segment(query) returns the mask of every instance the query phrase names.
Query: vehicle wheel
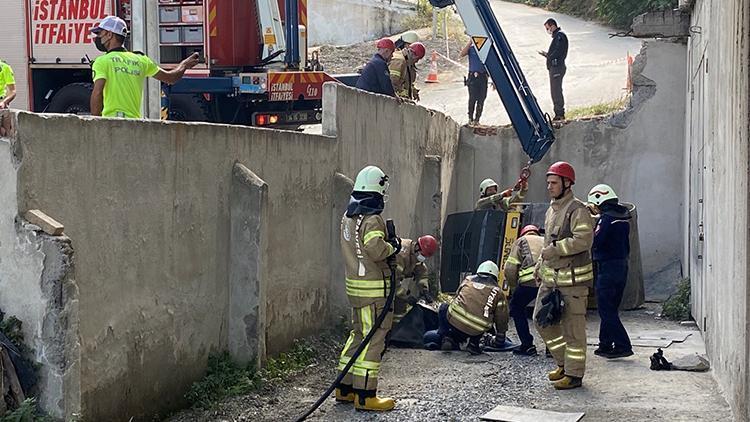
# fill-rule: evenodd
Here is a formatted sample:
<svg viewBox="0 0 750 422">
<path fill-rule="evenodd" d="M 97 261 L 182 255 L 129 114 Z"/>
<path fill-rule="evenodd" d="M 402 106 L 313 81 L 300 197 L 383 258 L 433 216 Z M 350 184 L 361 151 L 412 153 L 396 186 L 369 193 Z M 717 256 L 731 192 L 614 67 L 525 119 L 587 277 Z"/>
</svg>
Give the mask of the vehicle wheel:
<svg viewBox="0 0 750 422">
<path fill-rule="evenodd" d="M 169 121 L 202 121 L 207 122 L 211 121 L 211 114 L 209 110 L 208 104 L 200 95 L 188 94 L 175 94 L 170 97 Z"/>
<path fill-rule="evenodd" d="M 79 114 L 86 115 L 90 114 L 90 100 L 93 87 L 93 83 L 73 83 L 63 87 L 55 93 L 45 111 L 52 113 L 58 113 Z"/>
</svg>

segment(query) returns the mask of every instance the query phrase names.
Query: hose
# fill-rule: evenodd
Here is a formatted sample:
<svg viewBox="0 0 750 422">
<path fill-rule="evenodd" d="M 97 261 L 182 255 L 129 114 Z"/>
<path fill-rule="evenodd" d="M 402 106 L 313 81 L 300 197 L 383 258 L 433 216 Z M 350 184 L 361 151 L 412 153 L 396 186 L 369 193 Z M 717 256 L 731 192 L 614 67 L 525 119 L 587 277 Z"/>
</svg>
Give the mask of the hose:
<svg viewBox="0 0 750 422">
<path fill-rule="evenodd" d="M 390 290 L 385 303 L 384 309 L 377 317 L 372 327 L 345 366 L 330 386 L 307 411 L 296 419 L 296 422 L 302 422 L 320 407 L 340 383 L 351 368 L 356 360 L 361 354 L 370 342 L 376 331 L 381 326 L 393 304 L 396 288 L 395 253 L 393 258 L 389 258 L 388 263 L 391 272 L 390 277 Z M 387 220 L 389 238 L 395 237 L 395 230 L 390 230 L 393 225 L 392 220 Z"/>
</svg>

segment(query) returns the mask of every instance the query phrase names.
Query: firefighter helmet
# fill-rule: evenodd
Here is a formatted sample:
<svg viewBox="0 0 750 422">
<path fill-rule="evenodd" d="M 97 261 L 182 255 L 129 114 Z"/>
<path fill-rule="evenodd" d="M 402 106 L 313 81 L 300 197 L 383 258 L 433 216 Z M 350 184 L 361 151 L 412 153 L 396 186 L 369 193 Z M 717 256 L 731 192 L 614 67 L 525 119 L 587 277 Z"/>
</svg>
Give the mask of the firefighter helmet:
<svg viewBox="0 0 750 422">
<path fill-rule="evenodd" d="M 395 46 L 394 42 L 390 39 L 386 37 L 382 38 L 377 42 L 376 47 L 379 49 L 386 49 L 395 50 Z"/>
<path fill-rule="evenodd" d="M 418 238 L 418 244 L 420 249 L 420 253 L 427 258 L 431 257 L 438 249 L 438 242 L 433 236 L 429 235 L 424 235 Z"/>
<path fill-rule="evenodd" d="M 537 232 L 535 233 L 539 234 L 539 228 L 535 225 L 527 225 L 523 227 L 520 233 L 520 236 L 524 236 L 526 234 L 532 232 Z"/>
<path fill-rule="evenodd" d="M 357 175 L 354 186 L 354 191 L 363 192 L 375 192 L 385 196 L 389 186 L 388 177 L 379 167 L 370 165 L 362 169 Z"/>
<path fill-rule="evenodd" d="M 422 59 L 425 55 L 426 51 L 425 46 L 420 42 L 413 42 L 409 47 L 409 49 L 413 52 L 415 56 L 415 60 L 418 61 Z"/>
<path fill-rule="evenodd" d="M 490 275 L 497 279 L 499 274 L 499 270 L 497 265 L 493 261 L 489 260 L 484 262 L 479 266 L 477 270 L 477 274 L 481 274 Z"/>
<path fill-rule="evenodd" d="M 614 199 L 614 200 L 618 200 L 618 197 L 613 189 L 608 185 L 604 184 L 600 184 L 593 187 L 590 191 L 588 195 L 588 202 L 598 206 L 606 201 Z"/>
<path fill-rule="evenodd" d="M 486 190 L 490 187 L 494 187 L 498 188 L 498 187 L 497 183 L 493 180 L 489 178 L 484 180 L 480 183 L 480 195 L 484 197 Z"/>
<path fill-rule="evenodd" d="M 412 31 L 408 31 L 404 33 L 400 37 L 403 42 L 411 44 L 418 42 L 420 40 L 418 35 L 416 32 Z"/>
<path fill-rule="evenodd" d="M 551 165 L 548 170 L 546 174 L 547 176 L 552 175 L 556 175 L 570 180 L 574 185 L 576 176 L 574 168 L 568 163 L 563 161 L 559 161 Z"/>
</svg>

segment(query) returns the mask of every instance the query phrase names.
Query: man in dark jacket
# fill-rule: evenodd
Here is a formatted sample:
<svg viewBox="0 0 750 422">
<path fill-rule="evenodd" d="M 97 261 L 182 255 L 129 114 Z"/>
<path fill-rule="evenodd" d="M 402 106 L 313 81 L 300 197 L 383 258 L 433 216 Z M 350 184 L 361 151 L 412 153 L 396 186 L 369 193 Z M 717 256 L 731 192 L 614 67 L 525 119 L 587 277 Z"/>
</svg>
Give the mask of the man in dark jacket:
<svg viewBox="0 0 750 422">
<path fill-rule="evenodd" d="M 564 100 L 562 87 L 563 83 L 563 78 L 566 72 L 565 60 L 568 52 L 568 41 L 567 37 L 561 30 L 554 19 L 550 18 L 545 22 L 544 26 L 547 31 L 552 37 L 552 41 L 547 52 L 541 51 L 538 53 L 546 58 L 546 65 L 549 73 L 551 94 L 553 102 L 555 115 L 553 120 L 565 120 Z"/>
<path fill-rule="evenodd" d="M 361 74 L 357 81 L 356 88 L 371 92 L 395 97 L 396 95 L 391 80 L 388 64 L 394 52 L 395 48 L 394 42 L 387 38 L 383 38 L 376 43 L 378 51 L 363 69 Z"/>
<path fill-rule="evenodd" d="M 593 353 L 608 358 L 626 357 L 633 355 L 631 343 L 628 334 L 619 317 L 618 311 L 626 284 L 628 271 L 630 216 L 628 209 L 620 204 L 617 196 L 611 187 L 603 183 L 592 188 L 588 196 L 588 202 L 596 207 L 593 208 L 599 211 L 599 218 L 595 231 L 592 252 L 595 269 L 595 285 L 600 321 L 599 347 Z"/>
</svg>

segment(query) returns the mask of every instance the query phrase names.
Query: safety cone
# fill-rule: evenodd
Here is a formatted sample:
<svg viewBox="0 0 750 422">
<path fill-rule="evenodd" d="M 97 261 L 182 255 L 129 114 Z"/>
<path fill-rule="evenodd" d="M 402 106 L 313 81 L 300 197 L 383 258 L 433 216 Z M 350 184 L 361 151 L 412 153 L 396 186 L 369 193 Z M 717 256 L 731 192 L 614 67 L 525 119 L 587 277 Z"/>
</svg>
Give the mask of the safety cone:
<svg viewBox="0 0 750 422">
<path fill-rule="evenodd" d="M 439 82 L 438 78 L 438 74 L 437 61 L 438 56 L 436 51 L 433 51 L 431 57 L 431 61 L 428 75 L 425 81 L 427 83 L 437 83 Z"/>
</svg>

